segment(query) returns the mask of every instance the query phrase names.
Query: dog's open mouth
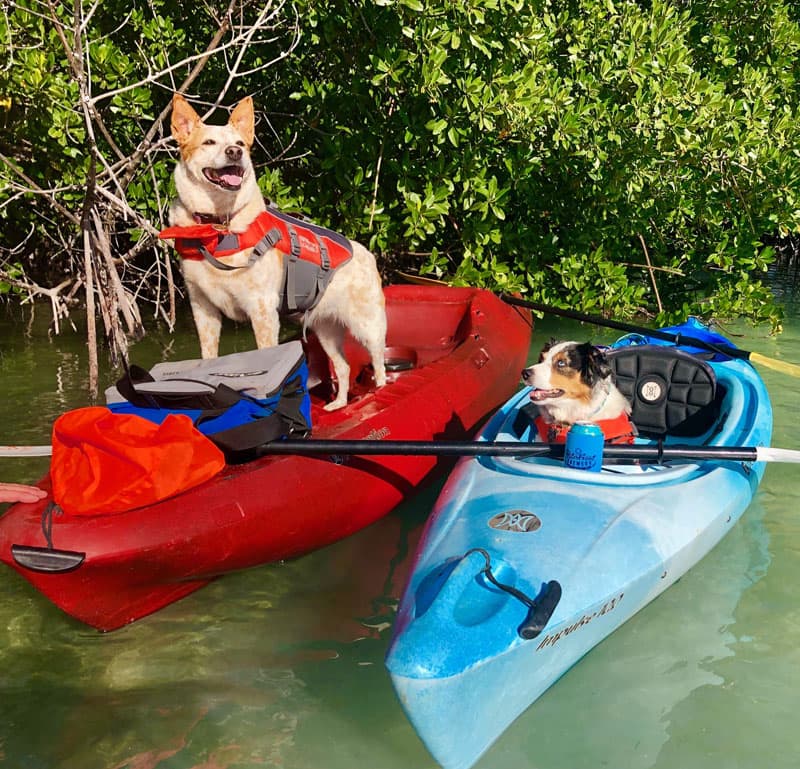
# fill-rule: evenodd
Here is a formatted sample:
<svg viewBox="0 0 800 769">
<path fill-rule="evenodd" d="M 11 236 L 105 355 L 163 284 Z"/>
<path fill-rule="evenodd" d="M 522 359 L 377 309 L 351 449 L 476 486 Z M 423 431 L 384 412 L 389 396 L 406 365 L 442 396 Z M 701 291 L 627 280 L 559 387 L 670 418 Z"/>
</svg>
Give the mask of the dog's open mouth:
<svg viewBox="0 0 800 769">
<path fill-rule="evenodd" d="M 564 395 L 564 390 L 560 389 L 533 389 L 530 394 L 530 399 L 535 402 L 557 398 Z"/>
<path fill-rule="evenodd" d="M 204 176 L 211 182 L 225 189 L 239 189 L 242 184 L 244 173 L 244 167 L 237 165 L 231 165 L 220 168 L 215 168 L 207 167 L 203 169 Z"/>
</svg>

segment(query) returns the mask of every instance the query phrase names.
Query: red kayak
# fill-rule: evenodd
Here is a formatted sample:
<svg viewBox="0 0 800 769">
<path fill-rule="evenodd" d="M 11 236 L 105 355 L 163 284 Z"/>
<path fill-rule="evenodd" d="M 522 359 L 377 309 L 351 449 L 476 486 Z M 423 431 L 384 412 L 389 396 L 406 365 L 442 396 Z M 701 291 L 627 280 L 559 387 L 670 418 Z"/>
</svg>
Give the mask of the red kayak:
<svg viewBox="0 0 800 769">
<path fill-rule="evenodd" d="M 66 613 L 100 630 L 111 631 L 160 609 L 226 573 L 304 554 L 355 533 L 388 513 L 444 466 L 445 458 L 430 456 L 288 456 L 263 456 L 245 464 L 229 465 L 212 479 L 159 503 L 126 512 L 85 517 L 48 514 L 48 501 L 11 506 L 0 520 L 0 557 Z M 311 389 L 313 439 L 456 440 L 468 438 L 515 389 L 527 358 L 531 332 L 531 316 L 481 289 L 405 285 L 386 287 L 388 384 L 377 391 L 369 388 L 369 376 L 354 377 L 349 405 L 331 413 L 321 409 L 331 393 L 329 380 Z M 318 355 L 312 344 L 306 352 L 311 370 Z M 350 362 L 366 354 L 351 342 Z M 38 485 L 50 491 L 49 474 Z"/>
</svg>

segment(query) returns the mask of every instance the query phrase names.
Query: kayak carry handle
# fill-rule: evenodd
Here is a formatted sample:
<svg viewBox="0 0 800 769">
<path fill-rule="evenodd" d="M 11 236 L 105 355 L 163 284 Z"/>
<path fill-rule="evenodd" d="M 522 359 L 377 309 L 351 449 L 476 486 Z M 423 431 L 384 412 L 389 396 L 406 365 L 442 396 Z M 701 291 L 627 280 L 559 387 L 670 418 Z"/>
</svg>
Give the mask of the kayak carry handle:
<svg viewBox="0 0 800 769">
<path fill-rule="evenodd" d="M 481 572 L 494 586 L 510 594 L 529 608 L 526 618 L 518 628 L 518 633 L 524 640 L 530 640 L 538 636 L 547 624 L 561 598 L 562 590 L 560 583 L 553 579 L 545 583 L 536 598 L 531 599 L 528 595 L 514 587 L 498 581 L 492 571 L 490 554 L 483 548 L 472 548 L 464 554 L 463 559 L 474 552 L 480 553 L 485 558 L 485 565 Z"/>
<path fill-rule="evenodd" d="M 562 589 L 560 583 L 554 579 L 545 584 L 538 595 L 530 604 L 530 608 L 527 617 L 517 630 L 521 638 L 528 640 L 536 638 L 546 626 L 562 596 Z"/>
<path fill-rule="evenodd" d="M 12 557 L 18 565 L 32 571 L 50 574 L 71 572 L 81 566 L 85 560 L 86 554 L 81 552 L 55 549 L 51 547 L 46 548 L 13 544 L 11 548 Z"/>
</svg>

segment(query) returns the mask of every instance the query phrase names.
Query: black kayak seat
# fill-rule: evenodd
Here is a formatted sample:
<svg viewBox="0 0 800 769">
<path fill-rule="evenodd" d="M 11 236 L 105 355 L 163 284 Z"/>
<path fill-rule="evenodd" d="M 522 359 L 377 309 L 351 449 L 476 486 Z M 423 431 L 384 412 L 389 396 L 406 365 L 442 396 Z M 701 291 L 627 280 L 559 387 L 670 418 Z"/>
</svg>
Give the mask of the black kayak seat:
<svg viewBox="0 0 800 769">
<path fill-rule="evenodd" d="M 631 418 L 641 435 L 649 437 L 663 437 L 668 434 L 679 437 L 698 437 L 707 432 L 719 417 L 720 399 L 714 371 L 705 360 L 679 349 L 658 345 L 632 345 L 610 350 L 607 354 L 607 360 L 613 371 L 618 389 L 630 400 L 632 407 Z"/>
</svg>

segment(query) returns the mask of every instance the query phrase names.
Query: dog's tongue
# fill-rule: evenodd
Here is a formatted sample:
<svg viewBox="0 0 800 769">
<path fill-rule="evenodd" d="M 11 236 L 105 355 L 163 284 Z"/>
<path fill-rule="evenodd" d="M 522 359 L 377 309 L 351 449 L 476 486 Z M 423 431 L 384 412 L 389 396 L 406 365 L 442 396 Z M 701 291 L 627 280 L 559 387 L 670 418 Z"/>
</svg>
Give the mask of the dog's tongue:
<svg viewBox="0 0 800 769">
<path fill-rule="evenodd" d="M 208 180 L 221 186 L 226 189 L 239 189 L 243 184 L 244 171 L 242 167 L 235 165 L 232 165 L 219 168 L 208 167 L 203 169 L 204 174 Z"/>
<path fill-rule="evenodd" d="M 558 397 L 564 394 L 564 391 L 560 389 L 533 389 L 530 394 L 530 399 L 535 402 Z"/>
<path fill-rule="evenodd" d="M 219 179 L 227 186 L 237 188 L 241 186 L 242 182 L 242 178 L 240 175 L 233 173 L 228 173 L 223 170 L 219 175 Z"/>
</svg>

